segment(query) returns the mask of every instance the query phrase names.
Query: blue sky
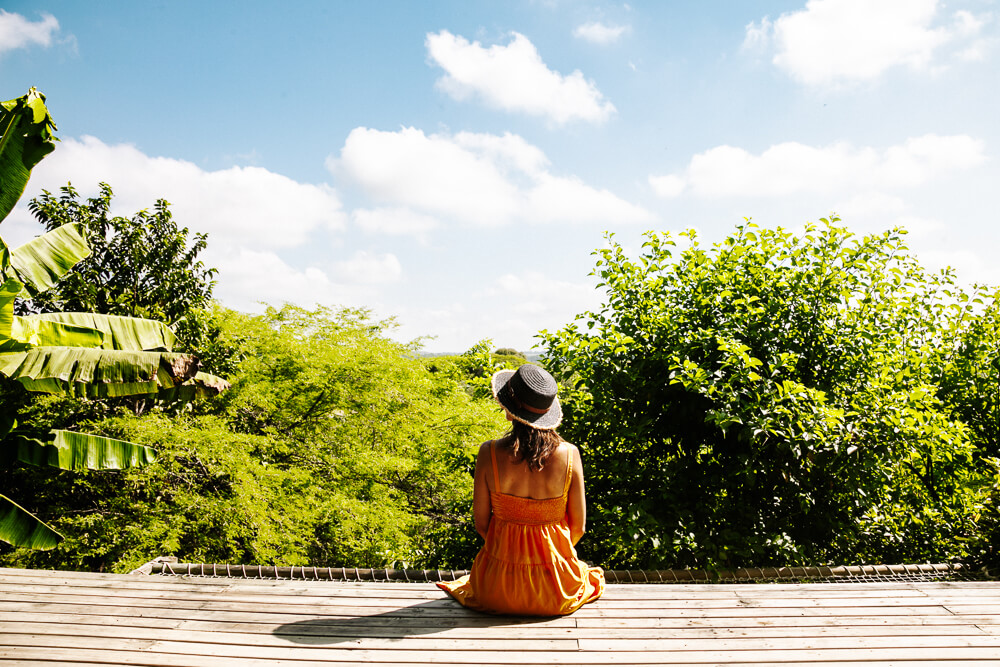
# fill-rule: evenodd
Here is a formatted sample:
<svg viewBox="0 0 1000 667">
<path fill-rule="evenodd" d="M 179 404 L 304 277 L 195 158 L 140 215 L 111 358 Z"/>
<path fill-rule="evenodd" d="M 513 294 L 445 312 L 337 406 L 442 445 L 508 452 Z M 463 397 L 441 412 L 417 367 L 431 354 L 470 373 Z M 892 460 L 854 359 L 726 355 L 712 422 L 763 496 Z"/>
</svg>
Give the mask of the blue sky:
<svg viewBox="0 0 1000 667">
<path fill-rule="evenodd" d="M 206 261 L 219 269 L 216 297 L 234 309 L 261 310 L 261 302 L 362 306 L 399 320 L 398 339 L 434 336 L 423 344 L 428 351 L 460 351 L 487 337 L 498 345 L 529 349 L 539 328 L 556 329 L 601 301 L 589 272 L 605 231 L 637 250 L 643 231 L 697 229 L 703 242 L 719 241 L 747 216 L 762 226 L 797 227 L 836 211 L 858 234 L 904 226 L 915 254 L 929 267 L 954 266 L 962 280 L 1000 284 L 995 196 L 998 189 L 1000 16 L 995 0 L 800 0 L 792 2 L 550 2 L 9 2 L 0 11 L 0 92 L 8 100 L 34 86 L 46 94 L 63 142 L 34 172 L 27 196 L 71 182 L 87 196 L 104 180 L 114 187 L 117 213 L 130 214 L 166 197 L 181 225 L 210 234 Z M 40 231 L 22 204 L 1 230 L 9 244 L 21 243 Z"/>
</svg>

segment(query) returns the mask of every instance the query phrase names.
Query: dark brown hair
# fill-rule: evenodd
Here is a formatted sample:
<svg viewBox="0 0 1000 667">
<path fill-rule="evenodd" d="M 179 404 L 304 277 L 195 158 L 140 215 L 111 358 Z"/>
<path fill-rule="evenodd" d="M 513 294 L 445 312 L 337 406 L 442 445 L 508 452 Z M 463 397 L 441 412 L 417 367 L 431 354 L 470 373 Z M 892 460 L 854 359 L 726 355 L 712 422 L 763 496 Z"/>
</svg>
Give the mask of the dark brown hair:
<svg viewBox="0 0 1000 667">
<path fill-rule="evenodd" d="M 512 453 L 516 461 L 526 461 L 530 471 L 538 471 L 543 468 L 548 458 L 563 440 L 555 430 L 543 430 L 537 429 L 515 420 L 511 422 L 511 428 L 501 439 L 501 445 Z"/>
</svg>

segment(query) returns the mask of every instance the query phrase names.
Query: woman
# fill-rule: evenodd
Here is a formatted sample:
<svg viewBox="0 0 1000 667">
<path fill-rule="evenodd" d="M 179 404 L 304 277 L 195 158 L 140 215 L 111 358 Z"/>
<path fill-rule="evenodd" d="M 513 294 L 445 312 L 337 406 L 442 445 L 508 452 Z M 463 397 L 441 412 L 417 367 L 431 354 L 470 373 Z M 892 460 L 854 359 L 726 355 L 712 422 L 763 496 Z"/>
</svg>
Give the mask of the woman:
<svg viewBox="0 0 1000 667">
<path fill-rule="evenodd" d="M 470 574 L 455 581 L 437 583 L 465 607 L 492 613 L 548 616 L 568 614 L 603 595 L 605 583 L 602 569 L 589 567 L 577 558 L 575 546 L 585 531 L 586 512 L 582 465 L 578 448 L 562 439 L 555 430 L 562 418 L 555 379 L 540 367 L 528 364 L 515 371 L 500 371 L 492 377 L 493 394 L 505 410 L 512 429 L 501 439 L 481 444 L 477 460 L 474 485 L 474 525 L 486 542 L 475 559 Z"/>
</svg>

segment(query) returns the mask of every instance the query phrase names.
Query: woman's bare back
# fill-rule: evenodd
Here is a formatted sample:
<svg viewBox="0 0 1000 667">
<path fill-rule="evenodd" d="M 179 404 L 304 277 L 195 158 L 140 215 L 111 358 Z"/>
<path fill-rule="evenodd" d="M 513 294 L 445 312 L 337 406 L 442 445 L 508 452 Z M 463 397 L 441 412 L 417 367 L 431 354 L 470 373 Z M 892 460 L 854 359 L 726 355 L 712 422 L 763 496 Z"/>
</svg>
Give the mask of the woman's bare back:
<svg viewBox="0 0 1000 667">
<path fill-rule="evenodd" d="M 568 463 L 575 447 L 568 442 L 561 442 L 548 458 L 541 471 L 531 471 L 525 461 L 515 461 L 509 449 L 501 446 L 501 441 L 496 441 L 496 458 L 500 489 L 490 489 L 504 494 L 535 499 L 555 498 L 562 495 L 565 483 Z M 491 475 L 488 480 L 492 488 Z"/>
</svg>

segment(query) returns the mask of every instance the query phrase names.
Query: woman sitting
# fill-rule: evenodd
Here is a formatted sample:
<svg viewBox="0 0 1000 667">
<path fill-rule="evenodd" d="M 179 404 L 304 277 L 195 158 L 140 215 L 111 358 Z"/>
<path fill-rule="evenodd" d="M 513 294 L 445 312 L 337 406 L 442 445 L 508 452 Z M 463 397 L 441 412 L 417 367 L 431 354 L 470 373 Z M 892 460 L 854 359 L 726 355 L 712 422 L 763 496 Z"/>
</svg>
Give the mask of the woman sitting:
<svg viewBox="0 0 1000 667">
<path fill-rule="evenodd" d="M 481 444 L 475 470 L 473 511 L 476 529 L 486 542 L 474 560 L 470 574 L 455 581 L 437 583 L 464 606 L 491 613 L 547 616 L 568 614 L 603 595 L 605 584 L 602 568 L 591 568 L 577 557 L 575 546 L 585 531 L 586 513 L 582 464 L 578 448 L 562 439 L 555 430 L 562 418 L 555 379 L 540 367 L 528 364 L 515 371 L 501 371 L 493 376 L 492 389 L 512 426 L 503 438 Z"/>
</svg>

